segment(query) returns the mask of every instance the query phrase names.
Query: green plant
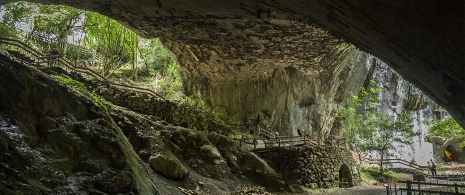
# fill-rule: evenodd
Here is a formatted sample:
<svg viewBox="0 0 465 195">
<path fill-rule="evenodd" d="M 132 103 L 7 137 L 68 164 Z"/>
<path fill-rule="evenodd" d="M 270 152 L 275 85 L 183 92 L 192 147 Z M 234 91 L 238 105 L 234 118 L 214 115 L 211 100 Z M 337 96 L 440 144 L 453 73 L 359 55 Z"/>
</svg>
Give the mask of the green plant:
<svg viewBox="0 0 465 195">
<path fill-rule="evenodd" d="M 98 96 L 93 92 L 87 90 L 87 89 L 83 83 L 70 78 L 65 77 L 58 75 L 53 75 L 59 82 L 74 89 L 78 94 L 89 97 L 92 100 L 96 103 L 102 107 L 107 111 L 112 105 L 111 103 L 106 101 Z"/>
<path fill-rule="evenodd" d="M 435 119 L 430 121 L 424 121 L 422 122 L 430 127 L 430 135 L 438 136 L 446 138 L 457 138 L 462 139 L 462 142 L 458 144 L 461 147 L 465 147 L 465 129 L 460 126 L 454 119 L 450 117 L 444 120 L 439 120 Z"/>
<path fill-rule="evenodd" d="M 361 158 L 363 152 L 376 153 L 380 156 L 380 172 L 382 175 L 383 169 L 383 161 L 385 156 L 388 156 L 390 151 L 394 149 L 396 143 L 399 143 L 409 145 L 413 143 L 413 137 L 417 136 L 419 133 L 413 131 L 412 119 L 408 113 L 404 111 L 401 115 L 395 116 L 386 114 L 375 110 L 379 100 L 377 95 L 381 90 L 380 88 L 376 88 L 376 82 L 372 80 L 370 83 L 371 87 L 367 90 L 362 87 L 358 95 L 354 95 L 351 91 L 351 97 L 346 100 L 346 106 L 340 107 L 340 111 L 337 116 L 344 126 L 344 134 L 347 140 L 349 140 L 355 150 Z"/>
</svg>

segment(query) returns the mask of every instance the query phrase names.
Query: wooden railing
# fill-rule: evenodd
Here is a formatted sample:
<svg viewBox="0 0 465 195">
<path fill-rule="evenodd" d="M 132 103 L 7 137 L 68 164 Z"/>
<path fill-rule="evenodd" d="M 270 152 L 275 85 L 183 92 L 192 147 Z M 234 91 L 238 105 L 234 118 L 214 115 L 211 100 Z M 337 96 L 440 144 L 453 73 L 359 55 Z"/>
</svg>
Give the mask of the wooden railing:
<svg viewBox="0 0 465 195">
<path fill-rule="evenodd" d="M 382 162 L 384 164 L 401 164 L 409 167 L 420 171 L 425 171 L 423 170 L 430 168 L 427 166 L 422 166 L 415 163 L 410 162 L 402 159 L 384 159 Z M 381 160 L 377 159 L 368 159 L 368 163 L 371 164 L 379 164 L 381 163 Z"/>
<path fill-rule="evenodd" d="M 264 142 L 264 148 L 275 147 L 281 147 L 291 145 L 295 146 L 298 145 L 302 145 L 317 146 L 318 144 L 316 141 L 311 139 L 307 136 L 276 136 L 273 132 L 270 136 L 270 132 L 260 127 L 253 125 L 228 124 L 229 126 L 238 127 L 242 129 L 246 129 L 246 135 L 240 138 L 236 138 L 240 143 L 241 147 L 243 143 L 253 145 L 256 150 L 259 145 L 258 141 Z M 253 135 L 252 137 L 248 137 L 248 135 Z"/>
<path fill-rule="evenodd" d="M 40 52 L 18 40 L 7 38 L 0 38 L 0 44 L 4 44 L 14 46 L 21 49 L 30 54 L 34 57 L 37 58 L 41 56 L 43 56 L 44 55 Z"/>
<path fill-rule="evenodd" d="M 19 48 L 32 55 L 35 59 L 30 60 L 38 67 L 41 63 L 54 64 L 56 63 L 62 65 L 68 69 L 77 72 L 81 73 L 86 74 L 114 86 L 128 89 L 147 94 L 151 96 L 165 100 L 164 97 L 149 89 L 122 84 L 110 81 L 96 72 L 89 68 L 76 66 L 65 59 L 60 55 L 44 55 L 26 44 L 20 41 L 12 39 L 6 38 L 0 38 L 0 44 L 4 44 L 14 46 Z"/>
<path fill-rule="evenodd" d="M 456 183 L 451 184 L 437 183 L 414 181 L 406 180 L 408 181 L 400 181 L 397 183 L 405 183 L 407 187 L 403 188 L 398 188 L 397 190 L 397 185 L 396 184 L 392 190 L 392 186 L 390 187 L 386 187 L 387 189 L 387 195 L 397 194 L 397 191 L 400 191 L 400 194 L 403 194 L 404 191 L 408 195 L 410 195 L 418 193 L 419 194 L 440 194 L 444 195 L 448 194 L 461 195 L 465 195 L 464 191 L 465 185 L 460 185 Z M 441 190 L 440 187 L 445 187 Z"/>
</svg>

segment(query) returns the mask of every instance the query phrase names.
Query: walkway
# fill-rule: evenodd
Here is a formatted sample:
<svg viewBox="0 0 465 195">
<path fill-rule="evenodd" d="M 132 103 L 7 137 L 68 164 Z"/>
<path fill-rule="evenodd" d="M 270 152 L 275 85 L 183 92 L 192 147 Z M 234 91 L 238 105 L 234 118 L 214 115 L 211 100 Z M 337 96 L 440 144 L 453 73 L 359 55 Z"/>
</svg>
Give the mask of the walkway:
<svg viewBox="0 0 465 195">
<path fill-rule="evenodd" d="M 17 50 L 9 49 L 7 50 L 14 60 L 20 63 L 32 66 L 40 67 L 43 66 L 60 66 L 68 71 L 72 71 L 84 74 L 92 77 L 102 82 L 105 82 L 115 87 L 127 89 L 146 94 L 153 97 L 165 100 L 164 97 L 149 89 L 126 85 L 110 81 L 96 72 L 89 68 L 76 66 L 65 59 L 60 55 L 52 56 L 54 55 L 45 55 L 26 44 L 18 40 L 6 38 L 0 38 L 0 44 L 11 46 Z"/>
</svg>

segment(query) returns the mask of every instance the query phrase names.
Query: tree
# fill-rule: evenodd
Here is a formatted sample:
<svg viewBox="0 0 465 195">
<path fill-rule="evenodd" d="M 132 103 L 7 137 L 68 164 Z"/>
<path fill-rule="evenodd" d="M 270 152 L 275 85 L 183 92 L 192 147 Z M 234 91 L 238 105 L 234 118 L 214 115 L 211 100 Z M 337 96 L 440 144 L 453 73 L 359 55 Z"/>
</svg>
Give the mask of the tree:
<svg viewBox="0 0 465 195">
<path fill-rule="evenodd" d="M 60 5 L 46 5 L 24 2 L 17 2 L 15 3 L 10 3 L 5 6 L 5 15 L 0 26 L 0 29 L 2 36 L 13 36 L 16 38 L 21 39 L 32 46 L 35 46 L 44 53 L 48 52 L 52 47 L 58 49 L 63 54 L 67 55 L 67 49 L 68 45 L 67 38 L 75 33 L 81 26 L 77 25 L 83 20 L 81 11 L 74 8 Z"/>
<path fill-rule="evenodd" d="M 346 140 L 348 140 L 352 147 L 358 155 L 360 163 L 362 161 L 361 157 L 363 152 L 365 152 L 362 147 L 363 147 L 362 138 L 360 137 L 366 129 L 365 127 L 366 119 L 372 115 L 372 111 L 378 103 L 378 93 L 382 90 L 379 88 L 369 87 L 368 91 L 362 86 L 358 95 L 355 95 L 354 92 L 350 92 L 350 97 L 346 99 L 346 103 L 345 106 L 339 106 L 339 111 L 336 116 L 336 119 L 342 123 L 344 132 L 344 136 Z M 375 86 L 376 82 L 371 79 L 370 84 L 371 86 Z"/>
<path fill-rule="evenodd" d="M 384 113 L 383 112 L 375 111 L 379 101 L 378 94 L 381 90 L 380 88 L 370 87 L 368 91 L 367 91 L 362 87 L 358 95 L 354 95 L 351 91 L 351 97 L 346 100 L 346 106 L 340 107 L 340 111 L 337 117 L 341 120 L 344 126 L 344 134 L 347 140 L 349 140 L 355 150 L 359 154 L 359 158 L 363 152 L 375 153 L 380 156 L 380 172 L 383 173 L 383 163 L 384 157 L 390 154 L 390 150 L 394 149 L 399 144 L 405 144 L 409 145 L 413 143 L 413 137 L 419 135 L 418 133 L 413 131 L 412 119 L 408 113 L 404 111 L 402 114 L 395 116 Z M 371 86 L 375 86 L 377 82 L 373 81 L 369 81 Z"/>
<path fill-rule="evenodd" d="M 82 21 L 82 11 L 71 7 L 60 5 L 50 5 L 34 4 L 36 11 L 33 16 L 33 23 L 31 31 L 25 40 L 27 41 L 30 39 L 47 50 L 42 52 L 46 52 L 53 47 L 58 49 L 59 52 L 63 54 L 67 53 L 68 43 L 67 38 L 73 34 L 77 29 L 81 28 L 81 26 L 77 24 Z"/>
<path fill-rule="evenodd" d="M 31 12 L 31 11 L 29 7 L 30 3 L 24 2 L 18 2 L 16 3 L 10 3 L 5 5 L 0 12 L 4 12 L 5 13 L 1 19 L 0 18 L 1 23 L 0 24 L 0 36 L 5 37 L 12 37 L 16 38 L 19 37 L 20 33 L 25 33 L 21 27 L 22 26 L 29 23 L 30 22 L 28 17 L 25 16 L 28 16 Z"/>
<path fill-rule="evenodd" d="M 121 67 L 125 63 L 130 61 L 130 56 L 126 47 L 125 46 L 125 42 L 126 38 L 132 36 L 133 32 L 123 26 L 119 23 L 109 18 L 94 12 L 86 12 L 86 26 L 84 29 L 86 36 L 85 40 L 86 44 L 93 48 L 96 48 L 96 52 L 102 56 L 101 62 L 103 71 L 103 76 L 109 76 L 115 70 Z"/>
<path fill-rule="evenodd" d="M 420 135 L 412 130 L 413 126 L 412 124 L 413 120 L 409 114 L 405 111 L 400 115 L 394 116 L 390 115 L 380 112 L 373 112 L 371 117 L 369 116 L 364 129 L 360 133 L 361 142 L 359 142 L 359 147 L 364 151 L 368 151 L 377 153 L 380 157 L 380 172 L 383 173 L 383 165 L 384 157 L 390 155 L 389 152 L 400 144 L 409 145 L 413 144 L 413 137 Z"/>
</svg>

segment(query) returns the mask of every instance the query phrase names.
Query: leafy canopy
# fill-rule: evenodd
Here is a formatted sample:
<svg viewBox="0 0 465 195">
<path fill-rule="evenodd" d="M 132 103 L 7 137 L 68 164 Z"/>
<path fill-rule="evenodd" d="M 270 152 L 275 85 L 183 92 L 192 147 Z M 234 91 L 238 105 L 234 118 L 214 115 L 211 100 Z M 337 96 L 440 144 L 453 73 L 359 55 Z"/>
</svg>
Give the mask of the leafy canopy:
<svg viewBox="0 0 465 195">
<path fill-rule="evenodd" d="M 180 100 L 184 97 L 181 79 L 177 69 L 178 65 L 173 55 L 163 45 L 159 39 L 144 39 L 116 21 L 97 13 L 80 10 L 70 7 L 59 5 L 45 5 L 21 1 L 13 3 L 9 3 L 0 10 L 4 14 L 0 21 L 0 37 L 12 37 L 27 43 L 43 53 L 47 53 L 55 47 L 65 59 L 77 65 L 88 66 L 109 79 L 120 79 L 131 82 L 135 85 L 145 85 L 170 100 Z"/>
</svg>

